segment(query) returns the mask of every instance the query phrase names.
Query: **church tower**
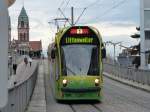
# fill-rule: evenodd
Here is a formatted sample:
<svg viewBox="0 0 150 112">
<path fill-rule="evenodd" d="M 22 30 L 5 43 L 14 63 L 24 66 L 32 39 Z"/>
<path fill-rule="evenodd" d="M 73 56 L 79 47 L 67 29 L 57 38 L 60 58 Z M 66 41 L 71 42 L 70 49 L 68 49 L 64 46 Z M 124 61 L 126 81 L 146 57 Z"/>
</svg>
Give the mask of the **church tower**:
<svg viewBox="0 0 150 112">
<path fill-rule="evenodd" d="M 22 9 L 18 18 L 18 38 L 19 42 L 22 42 L 20 43 L 25 42 L 29 42 L 29 21 L 28 16 L 24 7 L 22 7 Z"/>
</svg>

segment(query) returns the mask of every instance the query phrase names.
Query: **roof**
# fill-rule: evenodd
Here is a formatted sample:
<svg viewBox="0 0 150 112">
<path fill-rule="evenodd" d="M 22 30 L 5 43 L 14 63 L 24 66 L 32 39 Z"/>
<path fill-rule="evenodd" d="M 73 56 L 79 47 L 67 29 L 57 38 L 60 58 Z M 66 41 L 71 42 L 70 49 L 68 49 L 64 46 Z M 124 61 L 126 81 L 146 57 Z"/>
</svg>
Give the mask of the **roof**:
<svg viewBox="0 0 150 112">
<path fill-rule="evenodd" d="M 31 48 L 32 51 L 41 51 L 42 49 L 42 45 L 41 41 L 30 41 L 29 44 Z"/>
<path fill-rule="evenodd" d="M 18 22 L 25 21 L 23 22 L 28 23 L 29 22 L 28 17 L 28 16 L 24 7 L 22 7 L 18 20 Z"/>
</svg>

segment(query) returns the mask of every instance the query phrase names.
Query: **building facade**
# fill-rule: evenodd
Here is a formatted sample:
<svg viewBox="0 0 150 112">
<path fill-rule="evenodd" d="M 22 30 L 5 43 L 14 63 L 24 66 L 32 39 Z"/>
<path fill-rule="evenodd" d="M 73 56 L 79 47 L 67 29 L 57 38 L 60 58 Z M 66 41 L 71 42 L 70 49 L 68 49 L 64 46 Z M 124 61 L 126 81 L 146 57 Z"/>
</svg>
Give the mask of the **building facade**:
<svg viewBox="0 0 150 112">
<path fill-rule="evenodd" d="M 29 41 L 29 21 L 28 16 L 24 7 L 23 7 L 18 18 L 18 43 L 19 43 L 17 47 L 18 47 L 18 51 L 20 55 L 28 55 L 30 50 Z"/>
<path fill-rule="evenodd" d="M 148 69 L 148 65 L 150 64 L 150 0 L 140 0 L 140 19 L 141 23 L 140 23 L 141 39 L 141 68 L 144 69 Z"/>
</svg>

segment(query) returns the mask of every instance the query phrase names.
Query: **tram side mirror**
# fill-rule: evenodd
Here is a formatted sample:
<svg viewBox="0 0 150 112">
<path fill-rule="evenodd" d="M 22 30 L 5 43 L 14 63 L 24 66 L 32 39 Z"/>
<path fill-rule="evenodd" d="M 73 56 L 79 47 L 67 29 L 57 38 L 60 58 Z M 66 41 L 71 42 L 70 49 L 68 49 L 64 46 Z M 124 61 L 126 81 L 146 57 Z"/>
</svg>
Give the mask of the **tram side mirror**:
<svg viewBox="0 0 150 112">
<path fill-rule="evenodd" d="M 51 58 L 54 59 L 55 59 L 55 51 L 56 50 L 52 49 L 51 54 Z"/>
<path fill-rule="evenodd" d="M 106 58 L 106 49 L 104 47 L 102 50 L 102 59 Z"/>
</svg>

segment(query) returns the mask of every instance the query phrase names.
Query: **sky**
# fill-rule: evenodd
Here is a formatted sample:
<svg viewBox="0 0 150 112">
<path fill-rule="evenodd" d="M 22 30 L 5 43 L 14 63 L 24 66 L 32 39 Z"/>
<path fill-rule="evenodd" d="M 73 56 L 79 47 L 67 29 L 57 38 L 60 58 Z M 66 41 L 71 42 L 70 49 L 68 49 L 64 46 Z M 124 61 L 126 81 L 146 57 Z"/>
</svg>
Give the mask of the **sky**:
<svg viewBox="0 0 150 112">
<path fill-rule="evenodd" d="M 9 9 L 9 14 L 11 18 L 12 34 L 12 38 L 18 39 L 17 30 L 17 25 L 18 17 L 22 7 L 24 6 L 26 10 L 29 17 L 30 23 L 30 40 L 42 40 L 42 43 L 43 49 L 46 53 L 47 47 L 52 41 L 55 35 L 56 31 L 56 27 L 54 24 L 50 24 L 47 22 L 52 22 L 53 19 L 57 17 L 63 17 L 61 13 L 58 11 L 58 7 L 59 8 L 63 11 L 65 16 L 70 18 L 71 14 L 70 10 L 71 6 L 74 6 L 74 12 L 75 22 L 79 16 L 85 8 L 86 8 L 83 14 L 77 23 L 77 25 L 88 25 L 96 27 L 100 32 L 102 36 L 104 41 L 121 42 L 122 42 L 122 45 L 127 46 L 127 47 L 133 45 L 137 44 L 140 40 L 133 39 L 129 36 L 137 32 L 136 27 L 140 25 L 140 0 L 23 0 L 16 0 L 16 1 Z M 111 45 L 110 44 L 107 48 L 107 53 L 113 56 L 112 54 L 113 50 Z M 121 53 L 121 48 L 118 46 L 116 46 L 117 52 L 116 56 L 120 51 Z"/>
</svg>

